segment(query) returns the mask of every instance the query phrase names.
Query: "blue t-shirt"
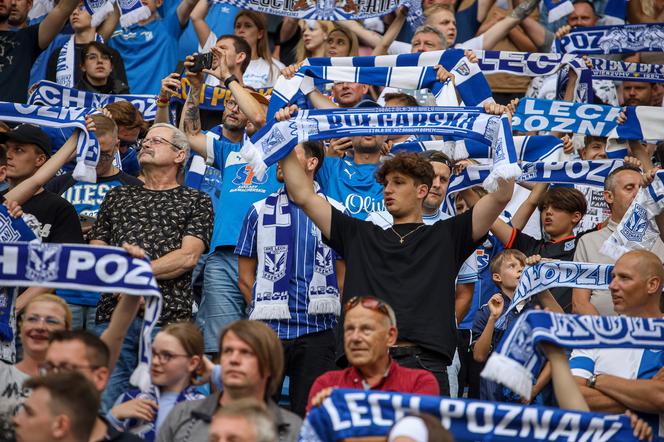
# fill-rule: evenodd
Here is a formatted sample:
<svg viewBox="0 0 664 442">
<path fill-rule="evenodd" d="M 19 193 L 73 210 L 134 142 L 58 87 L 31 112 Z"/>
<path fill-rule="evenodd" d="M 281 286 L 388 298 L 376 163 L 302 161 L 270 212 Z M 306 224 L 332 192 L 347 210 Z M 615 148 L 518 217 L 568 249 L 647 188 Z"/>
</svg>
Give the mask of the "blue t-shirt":
<svg viewBox="0 0 664 442">
<path fill-rule="evenodd" d="M 311 315 L 307 313 L 309 306 L 309 285 L 314 275 L 314 267 L 317 251 L 317 244 L 321 239 L 320 232 L 311 220 L 300 207 L 291 202 L 291 226 L 295 249 L 291 255 L 292 263 L 292 274 L 289 280 L 288 293 L 288 308 L 290 315 L 290 319 L 265 321 L 277 334 L 281 340 L 295 339 L 302 336 L 335 328 L 337 323 L 337 317 L 333 314 L 325 314 Z M 236 249 L 235 254 L 242 256 L 257 258 L 257 240 L 259 213 L 265 203 L 264 199 L 253 204 L 245 218 Z M 336 253 L 330 249 L 332 263 L 336 261 Z M 255 285 L 251 292 L 256 294 Z M 335 207 L 340 208 L 338 202 Z"/>
<path fill-rule="evenodd" d="M 178 40 L 184 29 L 180 24 L 177 14 L 171 13 L 162 18 L 158 18 L 143 26 L 137 24 L 127 28 L 119 28 L 113 34 L 108 44 L 119 52 L 124 62 L 130 90 L 135 94 L 156 94 L 160 91 L 162 79 L 173 72 L 177 64 L 177 56 Z"/>
<path fill-rule="evenodd" d="M 352 217 L 365 220 L 369 212 L 381 211 L 385 210 L 383 199 L 383 186 L 376 181 L 375 174 L 380 164 L 366 164 L 358 165 L 351 159 L 332 157 L 326 157 L 316 176 L 316 181 L 320 184 L 322 192 L 333 199 L 340 202 Z"/>
<path fill-rule="evenodd" d="M 214 226 L 210 249 L 210 253 L 214 252 L 217 247 L 226 246 L 236 246 L 244 218 L 253 203 L 266 197 L 277 190 L 281 186 L 276 177 L 276 167 L 270 167 L 262 179 L 258 179 L 254 174 L 253 170 L 242 157 L 239 152 L 241 147 L 241 143 L 233 143 L 223 140 L 215 140 L 208 138 L 207 164 L 220 170 L 222 183 L 219 201 L 213 202 L 216 208 Z"/>
</svg>

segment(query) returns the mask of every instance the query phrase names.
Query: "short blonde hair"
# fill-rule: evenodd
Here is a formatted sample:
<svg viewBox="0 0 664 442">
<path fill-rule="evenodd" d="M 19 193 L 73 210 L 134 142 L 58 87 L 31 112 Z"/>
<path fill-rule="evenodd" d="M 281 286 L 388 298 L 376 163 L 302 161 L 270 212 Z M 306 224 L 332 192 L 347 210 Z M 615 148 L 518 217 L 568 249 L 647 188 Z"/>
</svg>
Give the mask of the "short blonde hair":
<svg viewBox="0 0 664 442">
<path fill-rule="evenodd" d="M 71 330 L 72 326 L 72 314 L 70 309 L 68 305 L 64 299 L 60 297 L 53 293 L 47 293 L 45 294 L 41 294 L 28 301 L 24 309 L 24 312 L 27 312 L 28 308 L 34 303 L 41 302 L 48 302 L 56 304 L 63 308 L 65 315 L 65 326 L 66 330 Z"/>
</svg>

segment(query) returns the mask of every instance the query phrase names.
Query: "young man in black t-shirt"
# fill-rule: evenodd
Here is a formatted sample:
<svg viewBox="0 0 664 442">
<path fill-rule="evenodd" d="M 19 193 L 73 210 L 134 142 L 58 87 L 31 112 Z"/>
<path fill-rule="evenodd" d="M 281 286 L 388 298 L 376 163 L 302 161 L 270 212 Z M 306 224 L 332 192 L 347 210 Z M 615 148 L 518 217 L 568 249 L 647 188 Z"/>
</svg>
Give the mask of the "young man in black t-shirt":
<svg viewBox="0 0 664 442">
<path fill-rule="evenodd" d="M 456 276 L 462 263 L 476 249 L 511 198 L 514 180 L 500 182 L 498 191 L 482 198 L 472 210 L 458 216 L 427 226 L 422 221 L 423 204 L 433 180 L 433 169 L 430 163 L 416 154 L 400 153 L 384 163 L 378 172 L 378 179 L 384 186 L 384 202 L 394 221 L 393 227 L 385 230 L 371 223 L 344 215 L 315 193 L 311 181 L 304 172 L 293 151 L 281 163 L 287 189 L 292 200 L 301 207 L 320 229 L 326 242 L 345 258 L 347 267 L 344 285 L 344 297 L 372 295 L 385 300 L 394 308 L 400 331 L 400 339 L 390 352 L 400 365 L 412 368 L 424 368 L 432 372 L 439 382 L 441 394 L 449 395 L 449 387 L 446 369 L 452 360 L 456 346 L 456 334 L 454 302 Z M 298 106 L 281 109 L 277 115 L 277 120 L 287 120 Z M 506 108 L 494 104 L 486 107 L 487 112 L 499 114 Z"/>
<path fill-rule="evenodd" d="M 582 234 L 574 235 L 574 229 L 586 213 L 587 203 L 584 195 L 577 189 L 570 187 L 556 187 L 550 189 L 536 202 L 540 212 L 541 225 L 547 238 L 539 240 L 528 235 L 517 229 L 510 226 L 500 219 L 495 222 L 491 230 L 507 249 L 512 248 L 519 250 L 528 256 L 537 255 L 547 258 L 568 261 L 572 261 L 577 243 Z M 560 287 L 550 290 L 565 312 L 571 313 L 572 289 Z M 528 219 L 531 213 L 526 215 Z"/>
</svg>

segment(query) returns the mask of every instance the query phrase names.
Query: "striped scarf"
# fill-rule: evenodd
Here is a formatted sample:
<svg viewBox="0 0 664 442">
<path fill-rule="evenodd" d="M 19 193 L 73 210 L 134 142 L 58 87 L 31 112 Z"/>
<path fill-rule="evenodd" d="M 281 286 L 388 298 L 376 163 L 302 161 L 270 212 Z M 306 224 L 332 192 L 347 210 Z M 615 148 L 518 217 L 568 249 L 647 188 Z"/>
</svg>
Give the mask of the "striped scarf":
<svg viewBox="0 0 664 442">
<path fill-rule="evenodd" d="M 76 59 L 75 55 L 76 51 L 75 46 L 75 35 L 73 34 L 61 49 L 57 59 L 56 70 L 56 82 L 61 85 L 72 88 L 75 87 L 75 69 L 77 69 L 80 63 Z M 103 39 L 99 35 L 95 33 L 95 41 L 103 43 Z"/>
<path fill-rule="evenodd" d="M 561 39 L 556 40 L 556 52 L 561 53 L 586 54 L 617 54 L 643 52 L 659 52 L 664 51 L 664 24 L 659 22 L 654 24 L 642 24 L 584 27 L 573 29 Z"/>
</svg>

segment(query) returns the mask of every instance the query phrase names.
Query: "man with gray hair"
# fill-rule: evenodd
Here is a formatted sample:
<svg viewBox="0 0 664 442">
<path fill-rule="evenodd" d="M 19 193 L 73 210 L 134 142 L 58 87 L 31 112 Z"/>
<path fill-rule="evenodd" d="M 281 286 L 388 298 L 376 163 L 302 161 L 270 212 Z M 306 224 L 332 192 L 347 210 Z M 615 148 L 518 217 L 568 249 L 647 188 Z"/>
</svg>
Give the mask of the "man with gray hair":
<svg viewBox="0 0 664 442">
<path fill-rule="evenodd" d="M 213 418 L 210 425 L 209 442 L 216 442 L 233 441 L 252 442 L 277 442 L 277 432 L 275 423 L 263 403 L 250 399 L 243 399 L 219 409 Z"/>
<path fill-rule="evenodd" d="M 139 246 L 152 258 L 151 266 L 160 288 L 164 303 L 159 324 L 163 326 L 171 322 L 192 320 L 192 306 L 191 272 L 203 252 L 208 248 L 213 224 L 213 211 L 211 201 L 207 194 L 180 184 L 179 177 L 189 155 L 189 144 L 184 133 L 170 124 L 160 123 L 153 126 L 139 145 L 138 158 L 144 180 L 144 186 L 130 185 L 116 187 L 110 190 L 102 203 L 90 235 L 92 245 L 104 245 L 121 246 L 125 243 Z M 118 396 L 129 387 L 129 378 L 137 362 L 138 345 L 142 319 L 137 319 L 128 331 L 118 363 L 102 399 L 104 407 L 110 407 Z M 107 326 L 117 302 L 117 297 L 105 293 L 99 301 L 96 316 L 97 332 L 101 333 Z"/>
</svg>

